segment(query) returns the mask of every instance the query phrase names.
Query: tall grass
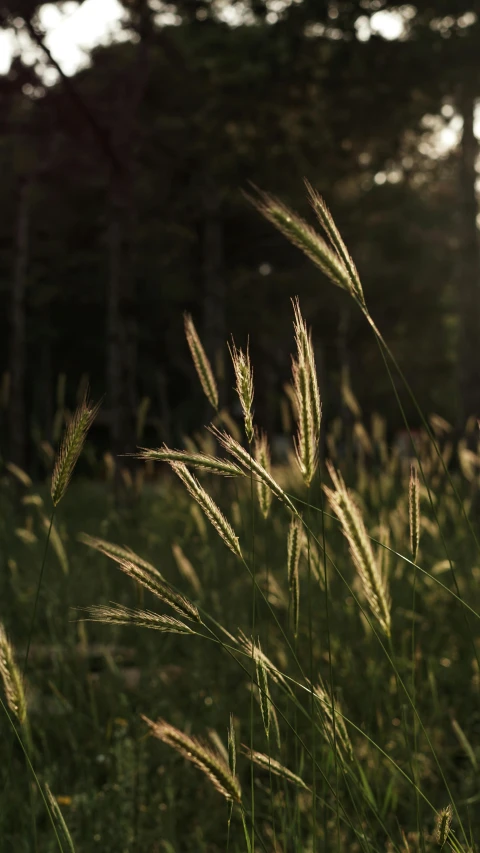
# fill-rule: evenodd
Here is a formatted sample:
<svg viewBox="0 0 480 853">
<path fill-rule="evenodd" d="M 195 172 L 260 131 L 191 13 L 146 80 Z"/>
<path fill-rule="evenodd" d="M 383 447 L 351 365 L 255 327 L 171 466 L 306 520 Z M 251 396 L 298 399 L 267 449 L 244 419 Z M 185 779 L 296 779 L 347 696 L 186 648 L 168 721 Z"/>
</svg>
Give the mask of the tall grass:
<svg viewBox="0 0 480 853">
<path fill-rule="evenodd" d="M 44 671 L 31 665 L 24 685 L 10 635 L 27 636 L 23 608 L 36 592 L 18 567 L 40 551 L 46 533 L 31 482 L 24 478 L 23 525 L 2 524 L 11 605 L 0 668 L 8 706 L 18 720 L 17 741 L 28 716 L 28 766 L 41 776 L 43 801 L 14 794 L 20 755 L 15 750 L 2 833 L 21 850 L 32 813 L 41 849 L 96 849 L 190 851 L 361 851 L 369 853 L 446 850 L 470 853 L 478 848 L 480 670 L 476 654 L 480 608 L 477 524 L 471 512 L 480 484 L 480 455 L 457 443 L 441 418 L 426 419 L 409 453 L 390 440 L 380 414 L 364 425 L 356 408 L 351 428 L 335 419 L 325 428 L 310 333 L 297 300 L 293 302 L 291 420 L 297 424 L 288 459 L 277 459 L 255 419 L 253 373 L 248 350 L 231 345 L 234 377 L 243 415 L 245 442 L 230 429 L 231 417 L 218 412 L 217 382 L 191 317 L 185 316 L 186 339 L 215 420 L 181 451 L 162 446 L 137 453 L 146 472 L 137 506 L 123 515 L 106 504 L 97 518 L 80 490 L 57 534 L 60 572 L 43 595 L 39 629 L 48 653 Z M 358 272 L 323 200 L 307 187 L 322 235 L 275 199 L 261 194 L 257 208 L 339 286 L 348 292 L 369 325 L 390 373 L 399 368 L 371 317 Z M 327 429 L 328 460 L 320 460 L 320 430 Z M 126 686 L 127 669 L 135 669 L 136 685 Z M 159 479 L 152 472 L 153 463 L 167 463 Z M 42 646 L 32 644 L 32 656 L 41 661 Z M 0 495 L 8 511 L 8 479 Z M 67 603 L 84 609 L 68 616 Z M 40 820 L 41 806 L 52 821 Z"/>
</svg>

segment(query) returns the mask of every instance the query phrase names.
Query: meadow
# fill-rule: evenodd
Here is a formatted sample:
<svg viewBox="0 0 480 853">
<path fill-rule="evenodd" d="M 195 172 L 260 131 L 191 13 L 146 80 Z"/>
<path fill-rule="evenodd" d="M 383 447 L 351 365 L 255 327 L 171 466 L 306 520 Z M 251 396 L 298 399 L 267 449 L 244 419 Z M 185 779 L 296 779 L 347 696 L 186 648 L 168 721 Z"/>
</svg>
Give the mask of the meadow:
<svg viewBox="0 0 480 853">
<path fill-rule="evenodd" d="M 476 851 L 480 837 L 478 732 L 480 727 L 478 501 L 480 459 L 477 422 L 470 421 L 461 435 L 439 416 L 417 414 L 417 429 L 403 446 L 394 441 L 381 412 L 364 421 L 352 390 L 344 388 L 345 416 L 324 423 L 311 336 L 297 302 L 293 302 L 292 383 L 285 391 L 284 424 L 292 448 L 282 457 L 255 426 L 254 370 L 247 351 L 231 346 L 232 372 L 243 414 L 243 424 L 218 408 L 216 381 L 191 319 L 186 316 L 186 337 L 202 386 L 212 407 L 212 427 L 185 440 L 184 449 L 141 450 L 122 480 L 124 505 L 114 502 L 112 486 L 121 463 L 108 455 L 95 462 L 97 477 L 81 477 L 74 469 L 94 413 L 85 400 L 67 424 L 63 442 L 45 482 L 39 483 L 7 463 L 2 473 L 0 494 L 1 596 L 0 672 L 3 680 L 2 706 L 0 839 L 2 850 L 147 852 L 230 851 L 412 853 L 439 850 Z M 258 201 L 262 213 L 352 297 L 376 337 L 399 404 L 412 403 L 410 388 L 369 314 L 358 273 L 321 199 L 310 193 L 325 239 L 268 195 Z"/>
</svg>

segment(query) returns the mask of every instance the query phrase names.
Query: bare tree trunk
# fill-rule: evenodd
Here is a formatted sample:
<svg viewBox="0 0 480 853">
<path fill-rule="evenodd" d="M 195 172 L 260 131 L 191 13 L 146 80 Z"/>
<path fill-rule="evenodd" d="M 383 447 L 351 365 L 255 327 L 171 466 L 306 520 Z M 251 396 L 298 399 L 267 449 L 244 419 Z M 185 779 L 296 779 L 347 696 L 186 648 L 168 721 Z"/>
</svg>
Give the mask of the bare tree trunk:
<svg viewBox="0 0 480 853">
<path fill-rule="evenodd" d="M 10 460 L 24 468 L 26 463 L 26 419 L 25 396 L 26 346 L 26 289 L 28 261 L 30 180 L 25 177 L 20 183 L 17 211 L 15 241 L 15 255 L 11 299 L 11 316 L 9 365 L 10 375 L 9 420 L 9 452 Z"/>
<path fill-rule="evenodd" d="M 475 188 L 476 175 L 475 166 L 478 153 L 478 143 L 474 133 L 474 114 L 475 100 L 472 88 L 465 82 L 460 87 L 458 95 L 458 107 L 463 117 L 464 125 L 460 153 L 460 236 L 461 240 L 460 257 L 460 272 L 458 286 L 459 324 L 459 341 L 458 358 L 461 416 L 463 426 L 470 415 L 480 416 L 480 359 L 478 349 L 480 329 L 480 258 L 477 221 L 478 207 Z"/>
<path fill-rule="evenodd" d="M 204 288 L 203 313 L 203 331 L 206 350 L 212 360 L 221 394 L 223 383 L 224 363 L 223 356 L 226 339 L 226 290 L 224 270 L 223 239 L 223 233 L 221 215 L 221 200 L 219 191 L 213 179 L 209 175 L 205 179 L 203 191 L 203 244 L 202 249 Z"/>
</svg>

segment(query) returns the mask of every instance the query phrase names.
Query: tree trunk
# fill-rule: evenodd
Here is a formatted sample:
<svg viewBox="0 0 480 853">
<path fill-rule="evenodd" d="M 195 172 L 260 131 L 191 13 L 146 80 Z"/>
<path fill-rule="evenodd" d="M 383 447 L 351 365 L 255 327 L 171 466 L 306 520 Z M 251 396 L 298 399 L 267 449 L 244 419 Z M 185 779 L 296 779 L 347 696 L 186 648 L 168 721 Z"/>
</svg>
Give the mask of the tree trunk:
<svg viewBox="0 0 480 853">
<path fill-rule="evenodd" d="M 475 100 L 474 95 L 467 83 L 463 83 L 459 89 L 458 106 L 464 122 L 460 153 L 460 273 L 458 285 L 459 330 L 458 366 L 459 370 L 460 412 L 463 427 L 468 416 L 480 417 L 480 361 L 478 347 L 480 328 L 480 259 L 477 220 L 478 207 L 475 188 L 476 175 L 475 166 L 478 153 L 478 144 L 474 132 L 474 114 Z"/>
<path fill-rule="evenodd" d="M 27 279 L 30 181 L 26 178 L 20 183 L 17 211 L 15 241 L 15 255 L 11 299 L 11 315 L 9 364 L 10 374 L 9 418 L 9 456 L 11 461 L 24 469 L 26 462 L 26 416 L 25 393 L 26 349 L 26 285 Z"/>
</svg>

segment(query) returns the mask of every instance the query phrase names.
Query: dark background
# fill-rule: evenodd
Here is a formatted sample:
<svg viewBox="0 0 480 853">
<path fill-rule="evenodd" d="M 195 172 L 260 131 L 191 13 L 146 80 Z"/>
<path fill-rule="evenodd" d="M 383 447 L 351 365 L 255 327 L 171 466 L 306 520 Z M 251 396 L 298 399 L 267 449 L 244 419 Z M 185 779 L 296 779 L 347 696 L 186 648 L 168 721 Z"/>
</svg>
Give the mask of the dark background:
<svg viewBox="0 0 480 853">
<path fill-rule="evenodd" d="M 90 67 L 73 76 L 46 88 L 35 67 L 15 57 L 9 73 L 0 78 L 0 281 L 1 455 L 32 470 L 57 437 L 56 411 L 73 406 L 88 382 L 94 397 L 106 396 L 93 434 L 98 448 L 120 454 L 140 443 L 181 442 L 181 436 L 209 418 L 183 336 L 183 311 L 190 311 L 218 375 L 224 404 L 234 398 L 226 342 L 231 332 L 240 346 L 249 338 L 256 383 L 256 421 L 270 430 L 281 430 L 281 390 L 289 377 L 292 342 L 290 297 L 297 295 L 314 332 L 326 420 L 345 410 L 345 388 L 351 386 L 366 416 L 378 410 L 388 417 L 391 432 L 402 424 L 373 335 L 355 306 L 259 215 L 241 193 L 252 183 L 272 192 L 313 222 L 302 179 L 307 178 L 324 196 L 359 267 L 370 312 L 402 366 L 426 414 L 435 411 L 459 427 L 480 410 L 478 367 L 480 262 L 478 248 L 476 184 L 478 145 L 474 132 L 475 103 L 480 92 L 478 3 L 441 2 L 396 6 L 377 0 L 279 3 L 260 0 L 233 1 L 240 24 L 232 28 L 218 19 L 224 3 L 183 0 L 173 3 L 124 0 L 129 40 L 93 50 Z M 1 25 L 26 31 L 41 49 L 43 37 L 32 0 L 1 1 Z M 379 10 L 402 16 L 401 37 L 388 41 L 369 22 Z M 162 24 L 165 8 L 176 16 L 177 26 Z M 442 132 L 454 129 L 449 147 Z"/>
</svg>

